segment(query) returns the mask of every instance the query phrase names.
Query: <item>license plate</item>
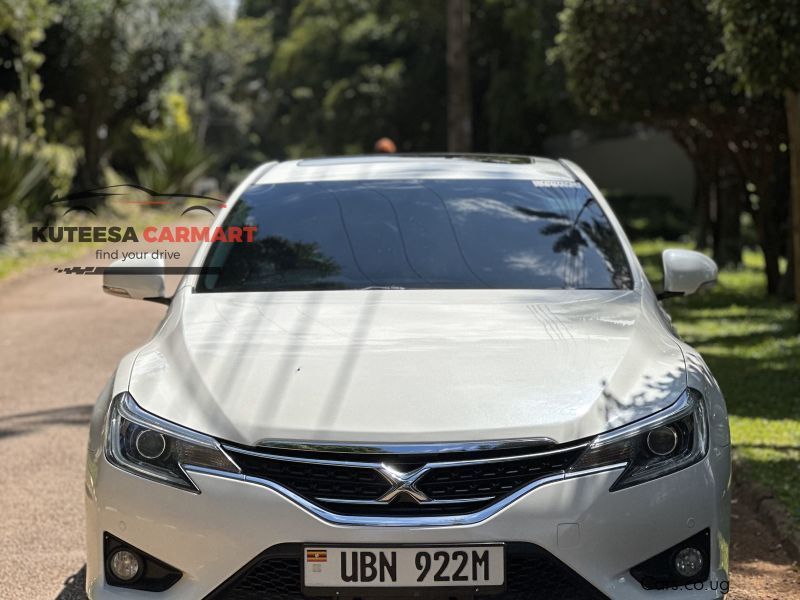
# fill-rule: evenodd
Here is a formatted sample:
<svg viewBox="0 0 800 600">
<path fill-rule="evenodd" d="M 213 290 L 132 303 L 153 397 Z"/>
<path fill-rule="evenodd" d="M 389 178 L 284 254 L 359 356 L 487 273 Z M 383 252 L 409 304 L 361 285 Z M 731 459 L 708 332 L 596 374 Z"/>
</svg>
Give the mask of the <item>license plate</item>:
<svg viewBox="0 0 800 600">
<path fill-rule="evenodd" d="M 386 547 L 348 546 L 305 546 L 303 551 L 304 567 L 303 588 L 307 593 L 318 594 L 350 588 L 450 588 L 468 587 L 479 592 L 496 592 L 503 589 L 505 582 L 505 553 L 503 544 L 480 544 L 467 546 L 390 546 Z"/>
</svg>

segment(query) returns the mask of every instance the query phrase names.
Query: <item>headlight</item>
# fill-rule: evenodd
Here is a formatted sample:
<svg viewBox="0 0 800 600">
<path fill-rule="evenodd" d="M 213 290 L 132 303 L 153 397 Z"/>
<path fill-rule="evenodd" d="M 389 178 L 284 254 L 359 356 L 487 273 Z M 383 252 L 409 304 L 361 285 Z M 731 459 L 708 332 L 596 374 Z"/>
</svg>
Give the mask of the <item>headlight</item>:
<svg viewBox="0 0 800 600">
<path fill-rule="evenodd" d="M 597 436 L 570 470 L 571 473 L 614 466 L 626 467 L 624 471 L 609 490 L 614 491 L 652 480 L 687 467 L 702 460 L 708 450 L 708 429 L 703 399 L 700 393 L 690 388 L 685 391 L 675 403 L 666 409 L 646 418 Z"/>
<path fill-rule="evenodd" d="M 190 478 L 184 467 L 240 473 L 239 469 L 221 448 L 217 441 L 210 437 L 179 426 L 150 414 L 139 407 L 129 393 L 122 393 L 111 401 L 106 430 L 105 454 L 109 462 L 122 469 L 140 476 L 199 493 L 199 489 Z"/>
</svg>

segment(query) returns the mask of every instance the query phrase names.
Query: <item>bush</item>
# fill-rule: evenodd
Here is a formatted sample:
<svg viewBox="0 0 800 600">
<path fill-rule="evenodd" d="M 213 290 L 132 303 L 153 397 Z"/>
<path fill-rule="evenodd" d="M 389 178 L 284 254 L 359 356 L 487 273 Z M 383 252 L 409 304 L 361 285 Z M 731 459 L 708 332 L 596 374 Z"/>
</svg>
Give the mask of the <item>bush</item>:
<svg viewBox="0 0 800 600">
<path fill-rule="evenodd" d="M 17 218 L 23 216 L 33 218 L 55 194 L 56 190 L 51 180 L 53 173 L 50 163 L 47 159 L 25 150 L 22 145 L 14 141 L 0 141 L 0 222 L 12 207 Z M 7 241 L 9 231 L 3 226 L 0 230 L 0 243 Z"/>
<path fill-rule="evenodd" d="M 167 95 L 164 101 L 163 124 L 157 127 L 134 126 L 133 132 L 141 141 L 144 154 L 144 164 L 136 169 L 136 178 L 141 185 L 162 193 L 190 192 L 192 185 L 200 179 L 213 163 L 213 157 L 207 153 L 192 129 L 191 119 L 188 113 L 186 99 L 179 94 L 173 93 Z"/>
<path fill-rule="evenodd" d="M 143 141 L 146 165 L 136 170 L 137 179 L 139 183 L 153 190 L 164 193 L 177 192 L 187 193 L 191 191 L 192 185 L 200 179 L 212 164 L 212 159 L 205 151 L 191 132 L 183 132 L 169 136 L 159 141 Z"/>
</svg>

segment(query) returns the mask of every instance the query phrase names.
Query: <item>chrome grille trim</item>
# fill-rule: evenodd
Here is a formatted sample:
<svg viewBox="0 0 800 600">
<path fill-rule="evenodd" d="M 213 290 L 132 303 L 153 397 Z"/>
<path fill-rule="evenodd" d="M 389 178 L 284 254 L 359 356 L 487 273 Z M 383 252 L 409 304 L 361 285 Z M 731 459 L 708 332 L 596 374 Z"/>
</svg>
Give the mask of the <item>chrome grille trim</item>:
<svg viewBox="0 0 800 600">
<path fill-rule="evenodd" d="M 314 464 L 332 466 L 359 467 L 378 469 L 385 466 L 385 462 L 370 462 L 329 459 L 321 459 L 290 456 L 258 451 L 223 445 L 223 448 L 229 451 L 272 460 L 278 460 L 308 464 Z M 522 460 L 557 454 L 588 447 L 591 442 L 586 442 L 572 446 L 538 452 L 506 456 L 477 459 L 451 460 L 441 461 L 431 460 L 424 465 L 430 469 L 450 467 L 465 466 L 472 464 L 484 464 Z M 398 454 L 415 454 L 410 452 L 402 453 Z M 327 450 L 332 453 L 336 450 Z"/>
<path fill-rule="evenodd" d="M 285 440 L 261 440 L 255 445 L 259 448 L 305 452 L 327 452 L 347 454 L 425 454 L 490 451 L 505 450 L 520 447 L 528 447 L 556 445 L 556 440 L 546 437 L 496 440 L 433 443 L 367 443 L 347 444 L 340 442 L 332 442 Z"/>
<path fill-rule="evenodd" d="M 229 446 L 223 446 L 223 448 L 236 453 L 246 454 L 251 456 L 273 460 L 330 466 L 336 466 L 360 468 L 378 469 L 382 467 L 384 463 L 378 462 L 366 462 L 342 460 L 338 460 L 320 459 L 273 454 L 265 452 L 260 452 L 252 450 Z"/>
<path fill-rule="evenodd" d="M 564 473 L 537 480 L 481 510 L 469 514 L 440 516 L 411 517 L 361 516 L 343 515 L 331 512 L 312 503 L 291 491 L 270 481 L 206 468 L 187 466 L 187 471 L 259 485 L 266 487 L 292 501 L 311 515 L 336 525 L 375 527 L 422 527 L 467 526 L 482 522 L 498 513 L 523 496 L 536 489 L 566 479 Z M 585 474 L 594 474 L 623 469 L 618 464 L 612 466 L 589 470 Z M 585 473 L 573 472 L 570 477 L 576 477 Z"/>
<path fill-rule="evenodd" d="M 443 505 L 469 503 L 488 502 L 497 496 L 489 496 L 487 497 L 479 498 L 459 499 L 431 500 L 425 503 L 425 505 Z M 319 497 L 315 499 L 322 502 L 365 505 L 380 506 L 384 504 L 375 500 L 354 500 L 330 498 Z"/>
</svg>

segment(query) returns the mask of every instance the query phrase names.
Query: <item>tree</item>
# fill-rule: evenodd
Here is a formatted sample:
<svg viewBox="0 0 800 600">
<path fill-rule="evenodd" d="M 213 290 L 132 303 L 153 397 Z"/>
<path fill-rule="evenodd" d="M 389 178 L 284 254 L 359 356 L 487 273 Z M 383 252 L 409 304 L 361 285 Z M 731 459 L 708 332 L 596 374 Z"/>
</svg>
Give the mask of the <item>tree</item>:
<svg viewBox="0 0 800 600">
<path fill-rule="evenodd" d="M 351 0 L 335 3 L 335 10 L 327 0 L 302 0 L 294 8 L 285 27 L 285 13 L 276 14 L 273 23 L 274 51 L 260 71 L 260 80 L 252 78 L 252 87 L 265 90 L 268 97 L 259 107 L 262 118 L 254 119 L 253 132 L 264 155 L 273 157 L 370 152 L 376 139 L 382 136 L 392 137 L 402 151 L 442 150 L 446 136 L 446 108 L 444 12 L 434 4 L 421 1 L 380 0 L 373 3 Z"/>
<path fill-rule="evenodd" d="M 171 78 L 171 85 L 189 99 L 189 111 L 196 125 L 196 137 L 201 145 L 212 149 L 216 157 L 215 168 L 222 181 L 231 185 L 241 177 L 241 171 L 268 158 L 256 149 L 260 141 L 256 136 L 272 125 L 273 111 L 270 87 L 264 77 L 274 50 L 273 39 L 274 18 L 271 14 L 256 18 L 240 17 L 231 22 L 215 18 L 205 26 L 199 34 L 190 38 L 180 64 Z"/>
<path fill-rule="evenodd" d="M 486 0 L 474 4 L 471 19 L 471 76 L 473 88 L 474 145 L 482 151 L 536 154 L 542 153 L 544 140 L 554 133 L 573 130 L 587 120 L 578 114 L 565 88 L 564 72 L 560 64 L 548 64 L 547 53 L 558 31 L 557 15 L 563 6 L 562 0 L 542 0 L 535 2 L 521 2 L 517 0 Z"/>
<path fill-rule="evenodd" d="M 794 296 L 800 316 L 800 13 L 796 0 L 711 0 L 711 9 L 722 23 L 724 51 L 719 60 L 749 93 L 767 95 L 783 95 L 789 136 L 791 191 L 791 230 L 794 285 Z"/>
<path fill-rule="evenodd" d="M 385 135 L 395 139 L 401 151 L 442 151 L 448 146 L 447 21 L 443 4 L 414 0 L 339 1 L 333 4 L 325 0 L 245 0 L 240 6 L 240 15 L 265 23 L 261 50 L 242 71 L 235 95 L 254 110 L 247 153 L 267 158 L 370 151 L 376 139 Z M 555 16 L 562 5 L 560 0 L 544 0 L 534 3 L 517 0 L 489 0 L 470 4 L 468 57 L 471 92 L 459 93 L 458 100 L 472 100 L 472 132 L 469 137 L 474 148 L 484 151 L 528 153 L 541 152 L 543 140 L 565 123 L 574 126 L 574 112 L 564 89 L 562 69 L 547 67 L 545 53 L 556 31 Z"/>
<path fill-rule="evenodd" d="M 101 168 L 113 144 L 128 146 L 135 143 L 130 131 L 130 125 L 145 108 L 180 58 L 185 40 L 208 20 L 213 12 L 206 4 L 182 0 L 65 0 L 60 5 L 63 19 L 48 30 L 43 50 L 47 58 L 42 69 L 45 96 L 54 102 L 58 109 L 57 117 L 66 124 L 67 131 L 76 132 L 82 153 L 75 184 L 85 189 L 101 184 Z"/>
<path fill-rule="evenodd" d="M 740 206 L 746 207 L 756 221 L 760 245 L 765 257 L 768 291 L 777 292 L 780 280 L 780 209 L 775 198 L 782 131 L 779 109 L 771 99 L 751 99 L 733 90 L 734 79 L 712 67 L 721 48 L 719 25 L 709 15 L 705 0 L 690 0 L 678 3 L 660 0 L 643 3 L 608 0 L 568 0 L 560 16 L 561 26 L 554 55 L 565 64 L 568 88 L 580 107 L 592 115 L 619 120 L 642 121 L 671 132 L 693 160 L 700 189 L 700 209 L 708 215 L 711 202 L 715 205 L 716 221 L 714 240 L 715 258 L 722 264 L 737 263 L 740 255 L 739 228 Z"/>
<path fill-rule="evenodd" d="M 178 93 L 169 93 L 164 99 L 165 108 L 162 112 L 162 123 L 154 127 L 147 127 L 139 123 L 133 126 L 133 133 L 140 139 L 145 161 L 136 170 L 136 181 L 150 189 L 165 193 L 177 193 L 191 190 L 194 185 L 213 163 L 214 157 L 207 153 L 202 145 L 198 140 L 188 112 L 186 99 Z"/>
<path fill-rule="evenodd" d="M 447 0 L 447 60 L 448 102 L 448 150 L 452 152 L 469 152 L 472 147 L 472 90 L 470 79 L 469 33 L 470 29 L 470 0 Z"/>
<path fill-rule="evenodd" d="M 57 16 L 57 8 L 48 0 L 0 0 L 0 34 L 6 33 L 17 46 L 17 54 L 12 61 L 18 80 L 18 91 L 21 108 L 18 115 L 18 123 L 17 140 L 22 141 L 31 141 L 37 144 L 43 143 L 45 136 L 45 115 L 44 105 L 41 99 L 41 90 L 42 86 L 38 71 L 46 57 L 36 49 L 45 38 L 45 30 Z"/>
<path fill-rule="evenodd" d="M 0 58 L 0 62 L 13 65 L 13 77 L 4 78 L 3 86 L 9 93 L 4 98 L 0 97 L 0 243 L 6 242 L 15 235 L 21 221 L 38 213 L 60 186 L 64 172 L 70 172 L 69 158 L 62 148 L 47 144 L 47 133 L 45 129 L 45 106 L 41 96 L 42 85 L 39 72 L 45 57 L 38 49 L 45 37 L 45 30 L 58 15 L 57 7 L 48 0 L 0 0 L 0 39 L 8 43 L 10 53 Z"/>
</svg>

